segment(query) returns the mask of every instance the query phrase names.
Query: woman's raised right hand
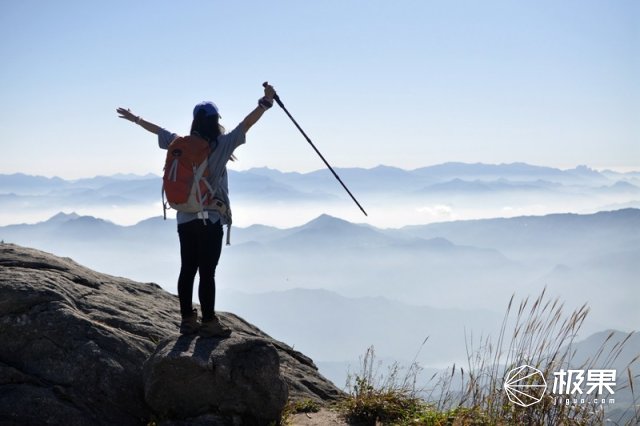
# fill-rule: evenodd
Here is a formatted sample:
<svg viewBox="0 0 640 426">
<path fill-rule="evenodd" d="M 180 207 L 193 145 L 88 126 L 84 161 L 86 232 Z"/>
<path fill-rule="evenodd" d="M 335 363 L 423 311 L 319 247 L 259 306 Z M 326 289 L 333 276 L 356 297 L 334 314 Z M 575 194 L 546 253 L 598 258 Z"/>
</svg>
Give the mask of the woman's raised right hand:
<svg viewBox="0 0 640 426">
<path fill-rule="evenodd" d="M 132 113 L 129 109 L 125 109 L 125 108 L 120 107 L 116 110 L 119 115 L 119 117 L 125 119 L 134 123 L 136 123 L 139 118 L 138 116 Z"/>
</svg>

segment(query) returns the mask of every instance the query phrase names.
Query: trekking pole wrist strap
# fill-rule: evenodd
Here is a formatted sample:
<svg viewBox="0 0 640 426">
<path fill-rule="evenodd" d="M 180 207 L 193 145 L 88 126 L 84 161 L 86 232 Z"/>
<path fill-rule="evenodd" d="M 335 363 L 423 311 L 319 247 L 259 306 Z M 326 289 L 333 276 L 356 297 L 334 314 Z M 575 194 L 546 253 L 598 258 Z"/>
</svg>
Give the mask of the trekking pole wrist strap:
<svg viewBox="0 0 640 426">
<path fill-rule="evenodd" d="M 273 105 L 273 100 L 266 98 L 268 97 L 263 97 L 258 100 L 258 105 L 266 111 L 266 110 L 270 109 Z"/>
</svg>

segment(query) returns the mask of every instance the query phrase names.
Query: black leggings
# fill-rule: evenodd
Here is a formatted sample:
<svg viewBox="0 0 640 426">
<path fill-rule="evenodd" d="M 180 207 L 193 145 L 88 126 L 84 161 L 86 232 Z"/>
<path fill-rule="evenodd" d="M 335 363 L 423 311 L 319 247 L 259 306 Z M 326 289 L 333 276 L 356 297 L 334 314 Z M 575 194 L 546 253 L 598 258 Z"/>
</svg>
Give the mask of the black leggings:
<svg viewBox="0 0 640 426">
<path fill-rule="evenodd" d="M 219 221 L 214 224 L 207 220 L 206 224 L 200 219 L 178 225 L 178 231 L 180 243 L 181 267 L 178 283 L 178 293 L 182 318 L 192 315 L 193 286 L 196 272 L 199 272 L 199 284 L 198 291 L 203 320 L 211 320 L 214 316 L 215 294 L 215 271 L 221 254 L 223 235 L 222 225 Z"/>
</svg>

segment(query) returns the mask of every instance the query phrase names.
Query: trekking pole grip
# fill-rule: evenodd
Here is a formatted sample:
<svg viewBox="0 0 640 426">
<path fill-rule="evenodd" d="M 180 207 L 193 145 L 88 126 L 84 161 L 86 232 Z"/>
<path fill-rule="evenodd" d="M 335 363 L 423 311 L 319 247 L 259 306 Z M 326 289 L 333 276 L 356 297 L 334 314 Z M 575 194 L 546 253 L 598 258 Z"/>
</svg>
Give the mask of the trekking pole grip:
<svg viewBox="0 0 640 426">
<path fill-rule="evenodd" d="M 284 106 L 280 100 L 279 96 L 275 92 L 273 99 L 277 102 L 280 107 L 284 108 Z M 268 84 L 269 83 L 265 81 L 262 86 L 266 88 L 266 87 Z"/>
</svg>

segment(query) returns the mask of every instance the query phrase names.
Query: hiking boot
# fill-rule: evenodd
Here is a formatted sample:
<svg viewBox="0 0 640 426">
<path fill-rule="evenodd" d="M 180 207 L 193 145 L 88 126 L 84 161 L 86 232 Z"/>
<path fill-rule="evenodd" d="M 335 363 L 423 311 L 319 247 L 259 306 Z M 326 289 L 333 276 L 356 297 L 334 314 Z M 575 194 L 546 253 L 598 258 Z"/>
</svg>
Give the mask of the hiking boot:
<svg viewBox="0 0 640 426">
<path fill-rule="evenodd" d="M 182 318 L 180 326 L 180 334 L 184 335 L 193 334 L 197 332 L 199 328 L 198 318 L 197 311 L 193 308 L 192 315 Z"/>
<path fill-rule="evenodd" d="M 211 320 L 202 322 L 200 329 L 198 334 L 203 337 L 228 337 L 231 333 L 231 329 L 221 324 L 218 318 L 216 316 Z"/>
</svg>

